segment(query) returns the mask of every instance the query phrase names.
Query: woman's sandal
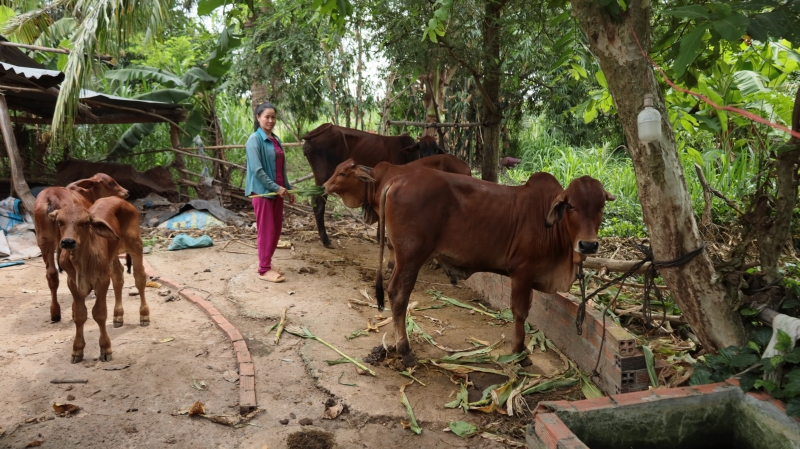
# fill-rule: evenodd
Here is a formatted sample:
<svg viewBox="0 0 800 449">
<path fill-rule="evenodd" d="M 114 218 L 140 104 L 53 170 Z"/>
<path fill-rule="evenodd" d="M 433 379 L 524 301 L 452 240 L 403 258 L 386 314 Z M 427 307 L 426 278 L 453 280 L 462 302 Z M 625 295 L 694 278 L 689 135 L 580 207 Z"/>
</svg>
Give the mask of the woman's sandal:
<svg viewBox="0 0 800 449">
<path fill-rule="evenodd" d="M 285 282 L 285 277 L 277 271 L 271 270 L 261 275 L 259 275 L 259 279 L 275 283 Z"/>
</svg>

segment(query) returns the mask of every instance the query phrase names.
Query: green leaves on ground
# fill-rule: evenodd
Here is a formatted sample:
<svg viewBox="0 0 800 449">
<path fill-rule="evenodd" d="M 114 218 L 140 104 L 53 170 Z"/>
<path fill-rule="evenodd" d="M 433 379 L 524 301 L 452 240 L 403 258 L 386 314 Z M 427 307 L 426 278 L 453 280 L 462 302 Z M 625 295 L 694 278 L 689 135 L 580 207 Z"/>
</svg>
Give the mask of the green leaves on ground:
<svg viewBox="0 0 800 449">
<path fill-rule="evenodd" d="M 453 421 L 448 424 L 449 429 L 456 435 L 460 437 L 466 437 L 470 436 L 478 431 L 476 427 L 464 421 Z"/>
</svg>

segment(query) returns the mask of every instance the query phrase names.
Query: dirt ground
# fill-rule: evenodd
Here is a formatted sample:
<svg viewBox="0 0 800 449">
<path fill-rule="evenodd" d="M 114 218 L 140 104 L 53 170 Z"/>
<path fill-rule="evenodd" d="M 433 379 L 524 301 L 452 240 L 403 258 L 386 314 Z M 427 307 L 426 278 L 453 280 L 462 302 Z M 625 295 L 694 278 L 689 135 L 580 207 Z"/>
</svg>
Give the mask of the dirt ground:
<svg viewBox="0 0 800 449">
<path fill-rule="evenodd" d="M 312 216 L 296 215 L 286 222 L 294 249 L 279 249 L 273 263 L 286 271 L 287 283 L 271 284 L 256 279 L 257 258 L 251 240 L 217 241 L 211 248 L 166 252 L 162 241 L 146 258 L 157 273 L 199 291 L 240 330 L 249 348 L 256 370 L 256 394 L 260 411 L 247 426 L 236 428 L 177 413 L 201 400 L 209 413 L 234 415 L 239 411 L 235 356 L 230 341 L 197 306 L 185 300 L 167 302 L 152 288 L 147 289 L 152 324 L 145 328 L 138 326 L 138 297 L 127 294 L 134 280 L 126 274 L 124 327 L 113 329 L 108 322 L 114 361 L 104 363 L 94 360 L 99 354 L 97 325 L 90 319 L 86 325 L 87 344 L 84 362 L 69 364 L 74 327 L 65 273 L 61 275 L 59 294 L 63 319 L 59 324 L 49 322 L 49 294 L 41 260 L 26 261 L 26 265 L 0 269 L 0 435 L 0 448 L 21 448 L 40 441 L 42 447 L 117 447 L 284 448 L 465 447 L 476 448 L 505 447 L 500 443 L 476 437 L 466 440 L 444 431 L 450 421 L 463 420 L 522 442 L 526 417 L 511 418 L 444 408 L 444 404 L 453 401 L 458 387 L 444 370 L 421 367 L 414 373 L 426 386 L 411 384 L 405 391 L 423 432 L 416 436 L 401 426 L 408 418 L 398 392 L 410 380 L 384 364 L 372 367 L 378 376 L 359 375 L 352 364 L 327 364 L 341 356 L 316 341 L 304 340 L 284 332 L 277 346 L 271 328 L 287 308 L 288 325 L 299 325 L 353 357 L 363 358 L 386 337 L 388 345 L 395 341 L 391 325 L 350 340 L 344 338 L 377 316 L 377 309 L 349 304 L 349 300 L 364 300 L 361 289 L 372 295 L 378 246 L 365 240 L 334 234 L 335 249 L 327 249 L 299 229 L 312 227 Z M 461 350 L 472 349 L 468 337 L 493 342 L 506 337 L 494 354 L 511 353 L 512 325 L 453 306 L 413 312 L 418 325 L 442 345 Z M 420 308 L 436 303 L 425 290 L 434 288 L 465 303 L 479 299 L 468 288 L 450 286 L 441 270 L 424 267 L 411 298 Z M 562 363 L 552 351 L 534 356 L 529 372 L 545 374 L 558 370 Z M 500 376 L 471 374 L 470 400 L 477 400 L 484 388 L 505 378 Z M 421 341 L 411 341 L 418 359 L 443 357 L 447 353 Z M 346 411 L 334 420 L 321 419 L 327 400 L 344 403 Z M 71 403 L 82 409 L 72 417 L 59 417 L 53 410 L 53 403 Z M 84 384 L 52 384 L 51 379 L 87 379 Z M 581 398 L 579 390 L 560 392 L 561 398 Z M 527 398 L 531 408 L 542 397 Z"/>
</svg>

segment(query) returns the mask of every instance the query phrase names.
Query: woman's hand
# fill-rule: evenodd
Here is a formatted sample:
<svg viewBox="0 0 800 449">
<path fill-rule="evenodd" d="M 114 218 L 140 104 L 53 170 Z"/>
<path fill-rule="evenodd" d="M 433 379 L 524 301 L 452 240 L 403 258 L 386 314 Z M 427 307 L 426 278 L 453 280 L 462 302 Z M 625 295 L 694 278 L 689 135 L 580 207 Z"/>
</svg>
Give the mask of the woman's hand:
<svg viewBox="0 0 800 449">
<path fill-rule="evenodd" d="M 295 195 L 290 193 L 288 193 L 289 204 L 292 205 L 295 203 Z"/>
<path fill-rule="evenodd" d="M 283 187 L 279 187 L 278 191 L 276 192 L 278 197 L 284 198 L 286 193 L 286 189 Z"/>
</svg>

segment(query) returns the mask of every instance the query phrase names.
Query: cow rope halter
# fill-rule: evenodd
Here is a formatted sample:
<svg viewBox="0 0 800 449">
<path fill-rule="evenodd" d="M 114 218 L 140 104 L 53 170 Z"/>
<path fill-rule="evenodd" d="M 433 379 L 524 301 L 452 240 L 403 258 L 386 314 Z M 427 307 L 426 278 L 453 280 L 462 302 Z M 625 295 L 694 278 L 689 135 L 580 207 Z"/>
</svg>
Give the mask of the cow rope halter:
<svg viewBox="0 0 800 449">
<path fill-rule="evenodd" d="M 579 283 L 581 291 L 581 302 L 576 313 L 576 329 L 578 335 L 582 335 L 582 326 L 585 318 L 587 301 L 614 284 L 621 284 L 612 300 L 608 302 L 602 313 L 603 321 L 603 329 L 597 361 L 592 372 L 592 377 L 599 377 L 598 369 L 605 340 L 606 328 L 605 320 L 609 307 L 616 304 L 619 295 L 626 279 L 638 271 L 645 263 L 650 262 L 644 273 L 644 290 L 642 304 L 642 315 L 646 329 L 656 329 L 664 325 L 667 320 L 667 308 L 661 293 L 656 285 L 655 280 L 658 275 L 658 267 L 675 267 L 685 264 L 698 255 L 706 248 L 704 242 L 696 249 L 677 258 L 667 261 L 655 261 L 651 248 L 643 244 L 633 242 L 634 246 L 646 256 L 636 263 L 625 273 L 603 284 L 587 296 L 585 275 L 582 260 L 579 264 L 579 269 L 576 277 Z M 653 325 L 652 310 L 650 299 L 651 290 L 663 307 L 663 314 L 661 322 L 657 325 Z"/>
</svg>

